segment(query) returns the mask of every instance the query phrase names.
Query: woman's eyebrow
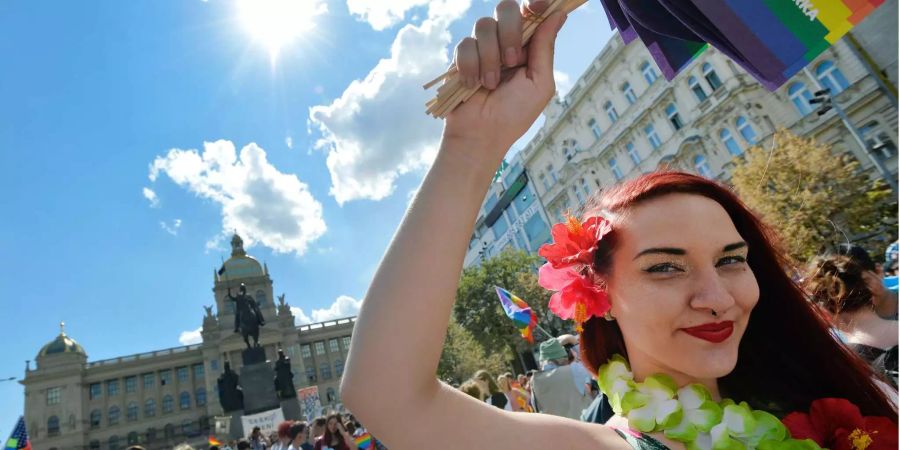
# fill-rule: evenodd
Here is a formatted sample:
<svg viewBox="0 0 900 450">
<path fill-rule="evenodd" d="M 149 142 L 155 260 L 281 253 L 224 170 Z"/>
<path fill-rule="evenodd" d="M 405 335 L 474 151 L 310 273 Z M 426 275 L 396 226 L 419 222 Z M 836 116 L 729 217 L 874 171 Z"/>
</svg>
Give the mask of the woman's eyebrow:
<svg viewBox="0 0 900 450">
<path fill-rule="evenodd" d="M 727 252 L 747 247 L 747 243 L 743 241 L 739 242 L 738 242 L 726 245 L 727 246 L 723 247 L 723 252 Z"/>
<path fill-rule="evenodd" d="M 656 247 L 643 250 L 634 257 L 634 260 L 642 256 L 650 254 L 662 254 L 683 256 L 687 253 L 685 249 L 670 247 Z M 722 251 L 727 252 L 747 247 L 747 243 L 742 241 L 724 246 Z"/>
</svg>

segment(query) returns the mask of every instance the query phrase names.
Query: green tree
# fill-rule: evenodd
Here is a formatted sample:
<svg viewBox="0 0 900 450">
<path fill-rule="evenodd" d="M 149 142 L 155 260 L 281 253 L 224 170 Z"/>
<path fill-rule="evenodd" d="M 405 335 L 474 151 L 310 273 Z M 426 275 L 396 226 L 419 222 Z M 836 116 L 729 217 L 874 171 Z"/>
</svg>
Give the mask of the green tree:
<svg viewBox="0 0 900 450">
<path fill-rule="evenodd" d="M 786 251 L 798 262 L 804 262 L 842 242 L 864 239 L 860 244 L 874 246 L 872 237 L 892 240 L 896 238 L 896 203 L 891 191 L 881 179 L 874 180 L 861 170 L 859 161 L 848 154 L 836 155 L 829 146 L 808 138 L 799 137 L 785 130 L 781 130 L 775 133 L 772 146 L 751 148 L 733 172 L 732 181 L 738 196 L 782 234 Z M 881 248 L 869 248 L 883 253 L 883 243 Z"/>
<path fill-rule="evenodd" d="M 493 286 L 500 286 L 524 300 L 538 315 L 540 326 L 557 336 L 564 328 L 563 322 L 548 312 L 548 304 L 551 293 L 540 287 L 537 281 L 537 269 L 542 262 L 540 257 L 520 250 L 509 249 L 494 257 L 483 261 L 480 266 L 468 268 L 464 270 L 459 283 L 453 315 L 457 323 L 467 330 L 489 351 L 500 353 L 506 361 L 510 361 L 521 368 L 521 364 L 514 354 L 529 348 L 528 344 L 520 335 L 513 321 L 505 315 Z M 546 338 L 542 332 L 535 330 L 536 343 Z"/>
<path fill-rule="evenodd" d="M 505 372 L 509 370 L 504 358 L 498 353 L 488 354 L 480 343 L 467 330 L 451 319 L 448 329 L 439 363 L 437 374 L 438 378 L 449 383 L 458 385 L 472 376 L 477 370 L 484 369 L 495 375 Z"/>
</svg>

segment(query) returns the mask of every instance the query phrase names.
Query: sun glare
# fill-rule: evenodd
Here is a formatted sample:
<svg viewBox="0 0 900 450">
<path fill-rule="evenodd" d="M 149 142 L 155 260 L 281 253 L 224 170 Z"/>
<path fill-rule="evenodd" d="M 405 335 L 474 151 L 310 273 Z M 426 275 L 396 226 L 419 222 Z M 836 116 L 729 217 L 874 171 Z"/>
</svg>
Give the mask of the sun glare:
<svg viewBox="0 0 900 450">
<path fill-rule="evenodd" d="M 325 5 L 318 0 L 237 0 L 238 14 L 243 26 L 253 39 L 266 47 L 273 62 L 281 49 L 315 27 L 314 17 L 322 12 Z"/>
</svg>

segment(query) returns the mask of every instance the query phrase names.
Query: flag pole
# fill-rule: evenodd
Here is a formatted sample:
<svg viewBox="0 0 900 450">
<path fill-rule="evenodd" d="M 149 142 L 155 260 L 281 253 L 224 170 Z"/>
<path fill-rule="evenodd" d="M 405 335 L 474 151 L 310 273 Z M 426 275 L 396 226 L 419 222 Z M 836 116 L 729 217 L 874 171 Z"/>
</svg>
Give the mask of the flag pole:
<svg viewBox="0 0 900 450">
<path fill-rule="evenodd" d="M 542 332 L 549 338 L 556 338 L 552 334 L 547 331 L 542 327 L 539 324 L 535 323 L 535 327 Z"/>
</svg>

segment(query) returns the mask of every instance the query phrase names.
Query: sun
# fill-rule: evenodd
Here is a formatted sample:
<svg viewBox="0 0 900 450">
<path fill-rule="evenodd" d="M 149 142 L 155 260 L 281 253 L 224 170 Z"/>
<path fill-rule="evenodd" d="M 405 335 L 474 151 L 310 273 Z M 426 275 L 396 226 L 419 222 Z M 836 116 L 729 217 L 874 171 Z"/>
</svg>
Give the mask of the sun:
<svg viewBox="0 0 900 450">
<path fill-rule="evenodd" d="M 252 38 L 266 48 L 273 62 L 277 57 L 280 50 L 311 30 L 315 28 L 314 17 L 324 12 L 325 4 L 320 0 L 237 0 L 238 16 L 244 28 Z"/>
</svg>

